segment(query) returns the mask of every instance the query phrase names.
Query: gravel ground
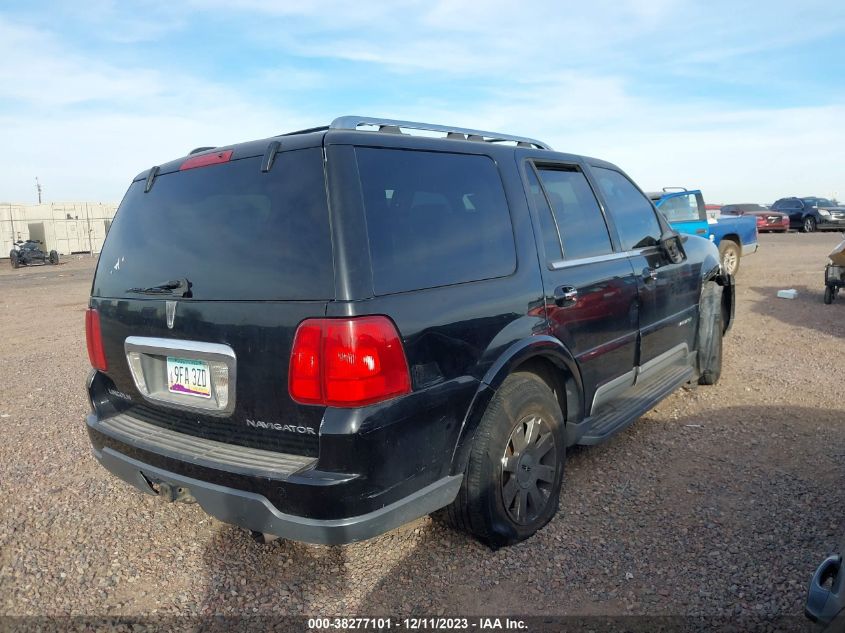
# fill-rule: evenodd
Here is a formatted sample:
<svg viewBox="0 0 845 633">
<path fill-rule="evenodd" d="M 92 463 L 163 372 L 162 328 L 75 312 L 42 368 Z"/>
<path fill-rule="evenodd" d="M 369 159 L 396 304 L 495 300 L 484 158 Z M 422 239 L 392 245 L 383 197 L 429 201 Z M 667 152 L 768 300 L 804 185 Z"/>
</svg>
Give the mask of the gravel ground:
<svg viewBox="0 0 845 633">
<path fill-rule="evenodd" d="M 845 353 L 845 298 L 831 306 L 822 305 L 822 270 L 828 252 L 842 238 L 836 234 L 761 235 L 761 252 L 743 260 L 738 280 L 736 325 L 725 342 L 725 366 L 720 385 L 676 393 L 607 444 L 570 451 L 559 514 L 530 541 L 495 552 L 427 518 L 364 543 L 341 547 L 312 546 L 285 541 L 259 546 L 244 531 L 210 519 L 196 506 L 157 503 L 107 474 L 91 456 L 83 419 L 88 409 L 82 385 L 88 370 L 82 322 L 94 263 L 90 258 L 73 259 L 59 266 L 16 270 L 0 267 L 0 495 L 0 613 L 9 615 L 282 614 L 336 615 L 533 614 L 671 614 L 801 616 L 808 578 L 825 555 L 836 549 L 845 533 L 845 388 L 841 379 Z M 777 289 L 795 287 L 800 294 L 795 301 L 775 298 Z"/>
</svg>

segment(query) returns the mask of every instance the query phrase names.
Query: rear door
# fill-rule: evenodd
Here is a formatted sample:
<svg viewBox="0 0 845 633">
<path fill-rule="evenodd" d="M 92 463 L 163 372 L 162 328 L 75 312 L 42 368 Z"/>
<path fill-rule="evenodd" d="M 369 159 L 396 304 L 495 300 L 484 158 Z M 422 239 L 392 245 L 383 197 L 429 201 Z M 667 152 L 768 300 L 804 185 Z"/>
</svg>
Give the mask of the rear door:
<svg viewBox="0 0 845 633">
<path fill-rule="evenodd" d="M 699 285 L 698 276 L 689 260 L 674 265 L 665 257 L 659 243 L 663 228 L 650 201 L 624 174 L 609 167 L 592 166 L 591 170 L 625 251 L 636 274 L 640 304 L 639 319 L 640 342 L 639 365 L 643 373 L 660 368 L 663 362 L 672 364 L 693 348 L 693 338 L 696 326 Z"/>
<path fill-rule="evenodd" d="M 311 147 L 278 153 L 269 171 L 262 171 L 262 156 L 249 156 L 189 170 L 174 168 L 157 176 L 148 192 L 142 179 L 132 184 L 118 211 L 102 251 L 92 289 L 91 305 L 99 311 L 108 366 L 105 398 L 142 420 L 185 433 L 243 445 L 316 456 L 322 408 L 296 405 L 288 395 L 287 376 L 292 339 L 298 323 L 308 317 L 322 316 L 334 294 L 332 252 L 321 148 Z M 170 290 L 153 288 L 169 282 L 180 284 Z"/>
<path fill-rule="evenodd" d="M 523 165 L 542 248 L 542 270 L 544 282 L 546 312 L 551 332 L 564 343 L 577 360 L 584 380 L 586 401 L 593 404 L 592 409 L 613 398 L 633 383 L 637 336 L 637 283 L 630 263 L 624 253 L 614 250 L 605 218 L 581 165 L 575 162 L 528 162 Z"/>
</svg>

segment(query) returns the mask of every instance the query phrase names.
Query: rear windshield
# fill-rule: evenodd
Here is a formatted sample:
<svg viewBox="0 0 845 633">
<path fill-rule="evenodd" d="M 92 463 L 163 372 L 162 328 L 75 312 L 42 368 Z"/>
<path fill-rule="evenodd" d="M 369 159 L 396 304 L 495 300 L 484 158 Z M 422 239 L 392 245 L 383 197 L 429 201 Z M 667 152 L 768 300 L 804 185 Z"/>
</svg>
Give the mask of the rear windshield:
<svg viewBox="0 0 845 633">
<path fill-rule="evenodd" d="M 95 297 L 145 297 L 127 291 L 132 288 L 146 288 L 187 277 L 194 300 L 328 300 L 334 296 L 332 253 L 327 205 L 320 148 L 279 153 L 270 172 L 262 173 L 258 157 L 158 176 L 151 190 L 145 194 L 143 180 L 132 184 L 111 226 L 100 258 L 94 284 Z"/>
<path fill-rule="evenodd" d="M 385 149 L 358 148 L 356 152 L 364 198 L 375 294 L 379 295 L 505 276 L 515 271 L 516 259 L 511 219 L 501 180 L 495 163 L 486 156 Z"/>
</svg>

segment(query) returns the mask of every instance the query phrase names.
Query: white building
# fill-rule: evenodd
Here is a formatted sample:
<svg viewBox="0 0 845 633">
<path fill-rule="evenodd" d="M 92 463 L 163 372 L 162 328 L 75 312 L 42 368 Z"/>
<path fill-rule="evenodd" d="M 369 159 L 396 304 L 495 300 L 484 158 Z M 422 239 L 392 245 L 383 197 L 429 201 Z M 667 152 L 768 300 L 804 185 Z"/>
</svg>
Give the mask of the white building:
<svg viewBox="0 0 845 633">
<path fill-rule="evenodd" d="M 118 206 L 112 203 L 86 202 L 57 202 L 34 205 L 7 203 L 0 203 L 0 257 L 8 257 L 14 241 L 31 239 L 40 240 L 47 251 L 55 249 L 62 255 L 68 255 L 74 253 L 99 253 Z"/>
</svg>

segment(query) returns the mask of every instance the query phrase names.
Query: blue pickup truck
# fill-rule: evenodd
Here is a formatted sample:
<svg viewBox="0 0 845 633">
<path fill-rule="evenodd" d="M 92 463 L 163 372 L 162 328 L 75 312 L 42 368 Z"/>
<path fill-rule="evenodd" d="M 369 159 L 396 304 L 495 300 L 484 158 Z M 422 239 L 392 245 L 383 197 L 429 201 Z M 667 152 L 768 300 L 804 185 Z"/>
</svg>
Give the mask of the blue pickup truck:
<svg viewBox="0 0 845 633">
<path fill-rule="evenodd" d="M 753 217 L 737 216 L 719 216 L 714 219 L 708 218 L 701 191 L 666 187 L 663 191 L 647 193 L 655 205 L 664 215 L 676 231 L 684 233 L 707 237 L 719 247 L 723 266 L 727 273 L 734 275 L 738 272 L 741 257 L 756 252 L 758 246 L 756 221 Z"/>
</svg>

